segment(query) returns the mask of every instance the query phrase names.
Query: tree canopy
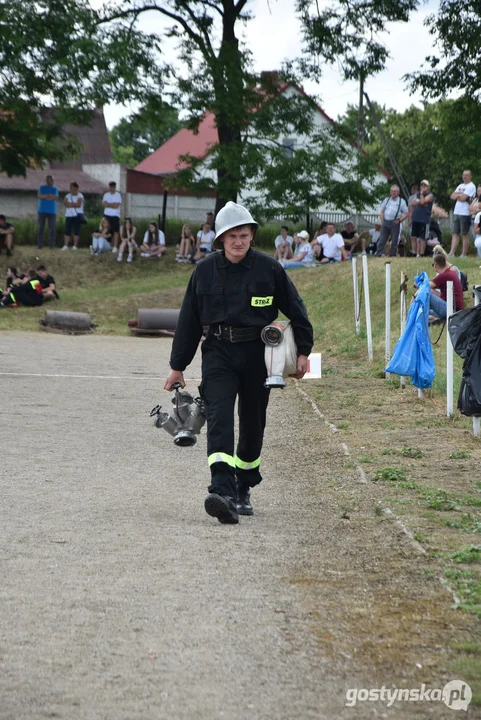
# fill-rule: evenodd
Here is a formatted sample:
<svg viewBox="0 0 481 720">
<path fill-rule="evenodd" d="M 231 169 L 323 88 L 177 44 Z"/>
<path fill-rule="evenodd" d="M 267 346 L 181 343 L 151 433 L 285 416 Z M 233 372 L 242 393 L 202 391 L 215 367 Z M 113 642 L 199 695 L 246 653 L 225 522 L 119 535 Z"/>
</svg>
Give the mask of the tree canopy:
<svg viewBox="0 0 481 720">
<path fill-rule="evenodd" d="M 481 158 L 477 150 L 481 145 L 481 129 L 479 125 L 481 103 L 474 98 L 464 97 L 457 100 L 444 100 L 434 103 L 425 103 L 422 108 L 412 106 L 402 113 L 380 106 L 376 108 L 380 122 L 400 170 L 408 186 L 419 183 L 424 178 L 428 179 L 439 204 L 447 210 L 452 209 L 450 195 L 458 184 L 464 169 L 470 169 L 475 179 L 481 179 Z M 378 134 L 367 122 L 367 141 L 363 148 L 373 160 L 394 176 L 389 157 Z M 347 134 L 353 130 L 353 118 L 357 109 L 352 105 L 339 121 Z"/>
<path fill-rule="evenodd" d="M 435 53 L 427 57 L 425 67 L 407 77 L 410 81 L 413 90 L 421 90 L 426 98 L 446 98 L 452 91 L 457 91 L 472 98 L 481 99 L 481 55 L 480 51 L 481 35 L 481 15 L 477 4 L 452 2 L 454 0 L 441 0 L 437 13 L 429 15 L 425 23 L 434 39 Z"/>
<path fill-rule="evenodd" d="M 107 30 L 99 23 L 99 15 L 86 0 L 72 0 L 66 3 L 61 0 L 6 0 L 2 5 L 0 22 L 0 169 L 10 175 L 23 175 L 27 167 L 34 167 L 78 150 L 75 139 L 65 135 L 65 123 L 88 124 L 93 109 L 107 98 L 119 102 L 126 102 L 138 96 L 144 97 L 158 87 L 159 79 L 152 70 L 156 39 L 120 23 L 112 23 Z M 49 113 L 44 112 L 46 104 L 55 110 Z"/>
<path fill-rule="evenodd" d="M 127 118 L 122 118 L 112 129 L 109 134 L 113 155 L 115 161 L 133 166 L 138 164 L 178 131 L 182 126 L 177 110 L 157 97 L 150 100 L 149 104 L 144 106 Z"/>
</svg>

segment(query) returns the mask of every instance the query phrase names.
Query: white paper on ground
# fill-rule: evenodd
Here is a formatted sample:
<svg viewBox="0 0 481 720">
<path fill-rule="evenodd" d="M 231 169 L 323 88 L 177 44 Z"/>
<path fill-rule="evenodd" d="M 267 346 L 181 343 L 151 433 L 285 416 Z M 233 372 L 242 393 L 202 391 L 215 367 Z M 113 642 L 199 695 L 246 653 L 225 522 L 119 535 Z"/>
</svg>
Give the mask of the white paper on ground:
<svg viewBox="0 0 481 720">
<path fill-rule="evenodd" d="M 321 361 L 321 353 L 311 353 L 308 358 L 308 370 L 303 379 L 317 379 L 322 378 Z"/>
</svg>

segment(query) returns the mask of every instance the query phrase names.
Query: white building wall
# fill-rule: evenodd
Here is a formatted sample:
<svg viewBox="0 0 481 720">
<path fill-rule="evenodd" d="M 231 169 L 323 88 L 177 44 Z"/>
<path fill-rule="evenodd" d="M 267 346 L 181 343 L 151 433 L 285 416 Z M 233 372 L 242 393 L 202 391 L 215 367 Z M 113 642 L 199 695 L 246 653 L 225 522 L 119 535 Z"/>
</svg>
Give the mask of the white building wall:
<svg viewBox="0 0 481 720">
<path fill-rule="evenodd" d="M 184 220 L 188 222 L 201 222 L 205 220 L 205 216 L 208 211 L 213 211 L 215 206 L 215 198 L 209 198 L 189 196 L 184 196 L 169 194 L 167 200 L 167 218 Z M 156 195 L 129 193 L 126 199 L 126 205 L 128 212 L 132 218 L 147 219 L 151 219 L 156 217 L 162 213 L 163 201 L 163 195 Z"/>
<path fill-rule="evenodd" d="M 7 220 L 27 218 L 29 217 L 33 218 L 37 218 L 37 205 L 38 203 L 37 192 L 7 192 L 1 192 L 0 199 L 0 212 L 6 216 Z"/>
<path fill-rule="evenodd" d="M 84 172 L 105 185 L 105 191 L 108 191 L 108 182 L 116 182 L 117 186 L 117 190 L 123 194 L 126 192 L 126 167 L 120 164 L 106 163 L 102 164 L 83 164 L 82 169 Z"/>
</svg>

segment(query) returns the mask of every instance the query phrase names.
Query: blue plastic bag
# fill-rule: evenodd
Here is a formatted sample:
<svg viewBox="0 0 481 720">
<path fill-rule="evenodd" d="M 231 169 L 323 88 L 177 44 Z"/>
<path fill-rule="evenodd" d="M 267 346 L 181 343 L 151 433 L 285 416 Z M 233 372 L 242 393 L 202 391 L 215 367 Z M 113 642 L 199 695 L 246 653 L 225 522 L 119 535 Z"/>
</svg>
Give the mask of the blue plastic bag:
<svg viewBox="0 0 481 720">
<path fill-rule="evenodd" d="M 429 335 L 428 321 L 429 311 L 429 301 L 431 290 L 428 275 L 424 272 L 414 278 L 419 290 L 408 311 L 405 330 L 396 345 L 390 362 L 384 371 L 396 374 L 411 377 L 413 386 L 423 389 L 431 388 L 435 375 L 434 357 Z"/>
</svg>

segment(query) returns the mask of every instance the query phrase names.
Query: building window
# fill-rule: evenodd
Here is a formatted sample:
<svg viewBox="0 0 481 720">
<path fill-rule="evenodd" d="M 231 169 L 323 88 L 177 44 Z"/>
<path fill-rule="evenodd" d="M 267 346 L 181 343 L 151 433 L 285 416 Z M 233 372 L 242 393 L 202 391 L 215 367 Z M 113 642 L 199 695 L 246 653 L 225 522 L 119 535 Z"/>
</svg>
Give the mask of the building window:
<svg viewBox="0 0 481 720">
<path fill-rule="evenodd" d="M 286 158 L 292 158 L 294 153 L 295 145 L 295 139 L 293 138 L 286 138 L 282 141 L 282 145 L 284 149 L 283 153 Z"/>
</svg>

